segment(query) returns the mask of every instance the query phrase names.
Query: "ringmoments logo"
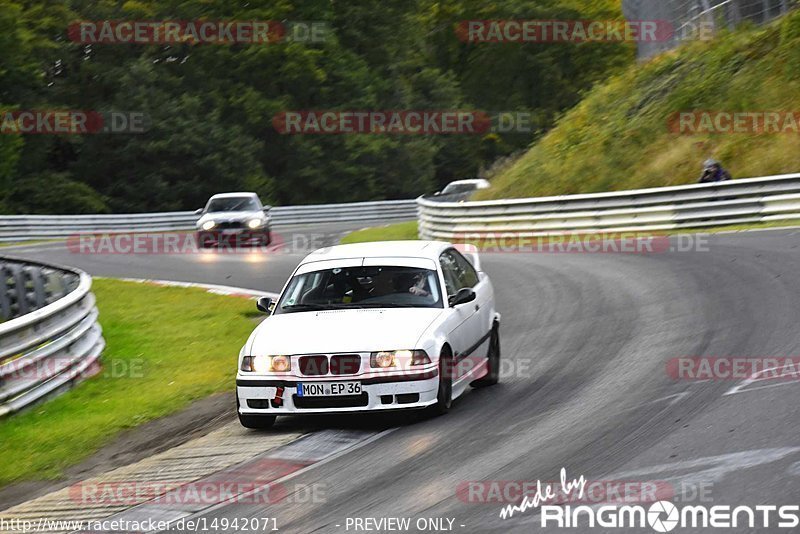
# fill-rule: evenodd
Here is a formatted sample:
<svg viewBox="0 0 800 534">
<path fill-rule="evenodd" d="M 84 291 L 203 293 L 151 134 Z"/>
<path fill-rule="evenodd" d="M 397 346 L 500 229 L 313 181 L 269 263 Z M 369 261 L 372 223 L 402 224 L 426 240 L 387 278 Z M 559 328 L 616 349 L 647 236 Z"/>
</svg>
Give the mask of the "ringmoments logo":
<svg viewBox="0 0 800 534">
<path fill-rule="evenodd" d="M 603 528 L 645 528 L 649 526 L 653 531 L 662 533 L 691 528 L 735 529 L 748 528 L 794 529 L 800 525 L 800 507 L 796 505 L 778 506 L 773 505 L 743 506 L 718 505 L 714 506 L 692 505 L 679 507 L 668 501 L 659 501 L 647 507 L 636 505 L 617 506 L 613 505 L 597 507 L 583 506 L 572 507 L 547 505 L 541 507 L 540 523 L 541 527 L 555 527 L 568 529 Z"/>
<path fill-rule="evenodd" d="M 505 505 L 500 512 L 500 518 L 506 519 L 539 507 L 538 523 L 542 528 L 553 527 L 568 529 L 605 528 L 650 528 L 656 532 L 663 533 L 685 528 L 751 528 L 796 529 L 800 524 L 800 505 L 777 506 L 773 505 L 741 506 L 717 505 L 685 505 L 680 507 L 667 500 L 660 500 L 647 506 L 639 504 L 577 505 L 562 505 L 564 499 L 573 502 L 582 502 L 587 486 L 587 480 L 583 476 L 568 481 L 566 470 L 562 468 L 560 482 L 547 484 L 537 481 L 535 494 L 525 496 L 519 504 Z"/>
</svg>

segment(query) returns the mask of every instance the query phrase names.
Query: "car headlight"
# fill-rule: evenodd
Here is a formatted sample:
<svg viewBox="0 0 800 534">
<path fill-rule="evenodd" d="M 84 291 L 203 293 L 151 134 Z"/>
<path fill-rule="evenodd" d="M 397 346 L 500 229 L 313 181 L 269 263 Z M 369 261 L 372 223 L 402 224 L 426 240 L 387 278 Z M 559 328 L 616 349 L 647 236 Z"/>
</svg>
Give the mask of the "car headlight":
<svg viewBox="0 0 800 534">
<path fill-rule="evenodd" d="M 285 372 L 291 369 L 290 357 L 282 355 L 271 356 L 257 355 L 255 356 L 244 356 L 242 360 L 241 370 L 248 372 Z"/>
<path fill-rule="evenodd" d="M 388 368 L 396 366 L 395 353 L 393 352 L 383 351 L 381 352 L 372 353 L 371 358 L 371 367 L 376 368 Z"/>
<path fill-rule="evenodd" d="M 255 218 L 247 221 L 247 226 L 252 229 L 258 228 L 259 227 L 263 224 L 263 220 L 259 218 Z"/>
<path fill-rule="evenodd" d="M 372 353 L 370 361 L 372 368 L 384 368 L 416 366 L 428 364 L 432 362 L 424 350 L 399 350 L 397 351 L 384 351 Z"/>
<path fill-rule="evenodd" d="M 208 220 L 202 224 L 202 229 L 205 230 L 209 230 L 213 229 L 216 225 L 216 222 L 212 220 Z"/>
</svg>

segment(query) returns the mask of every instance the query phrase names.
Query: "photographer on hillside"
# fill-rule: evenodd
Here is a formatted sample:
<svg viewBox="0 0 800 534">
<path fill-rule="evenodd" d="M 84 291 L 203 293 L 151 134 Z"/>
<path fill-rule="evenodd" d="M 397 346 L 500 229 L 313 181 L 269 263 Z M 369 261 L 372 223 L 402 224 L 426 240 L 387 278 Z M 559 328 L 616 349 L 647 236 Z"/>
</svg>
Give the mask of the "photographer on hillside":
<svg viewBox="0 0 800 534">
<path fill-rule="evenodd" d="M 698 183 L 706 183 L 726 181 L 732 179 L 730 173 L 724 169 L 718 161 L 711 159 L 705 161 L 703 173 Z"/>
</svg>

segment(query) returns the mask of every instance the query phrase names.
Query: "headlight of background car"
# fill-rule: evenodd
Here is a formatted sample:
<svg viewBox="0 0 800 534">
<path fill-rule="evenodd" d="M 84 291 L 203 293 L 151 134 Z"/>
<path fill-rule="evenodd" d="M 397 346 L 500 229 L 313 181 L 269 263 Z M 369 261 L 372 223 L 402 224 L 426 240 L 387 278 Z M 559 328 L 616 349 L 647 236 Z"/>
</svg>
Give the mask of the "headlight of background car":
<svg viewBox="0 0 800 534">
<path fill-rule="evenodd" d="M 216 226 L 216 222 L 212 220 L 208 220 L 202 224 L 202 229 L 205 230 L 210 230 Z"/>
<path fill-rule="evenodd" d="M 432 362 L 425 351 L 421 350 L 409 351 L 411 350 L 400 350 L 398 351 L 387 351 L 375 352 L 371 354 L 370 364 L 372 368 L 396 368 L 394 367 L 405 368 L 411 366 L 425 365 Z"/>
<path fill-rule="evenodd" d="M 253 229 L 257 228 L 261 226 L 263 222 L 263 220 L 259 218 L 256 218 L 248 220 L 247 225 L 249 228 Z"/>
<path fill-rule="evenodd" d="M 242 360 L 241 370 L 248 372 L 285 372 L 291 369 L 290 357 L 281 355 L 271 356 L 257 355 L 255 356 L 244 356 Z"/>
</svg>

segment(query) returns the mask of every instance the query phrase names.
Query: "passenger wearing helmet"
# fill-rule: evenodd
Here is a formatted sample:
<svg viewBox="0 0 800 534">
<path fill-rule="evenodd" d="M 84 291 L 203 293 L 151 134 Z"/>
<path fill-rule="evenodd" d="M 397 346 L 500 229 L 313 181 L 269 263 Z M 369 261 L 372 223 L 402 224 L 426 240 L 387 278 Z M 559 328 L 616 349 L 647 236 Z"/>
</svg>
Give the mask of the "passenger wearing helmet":
<svg viewBox="0 0 800 534">
<path fill-rule="evenodd" d="M 705 160 L 703 173 L 698 183 L 705 183 L 726 181 L 731 179 L 731 175 L 721 165 L 717 160 L 710 159 L 706 161 Z"/>
</svg>

